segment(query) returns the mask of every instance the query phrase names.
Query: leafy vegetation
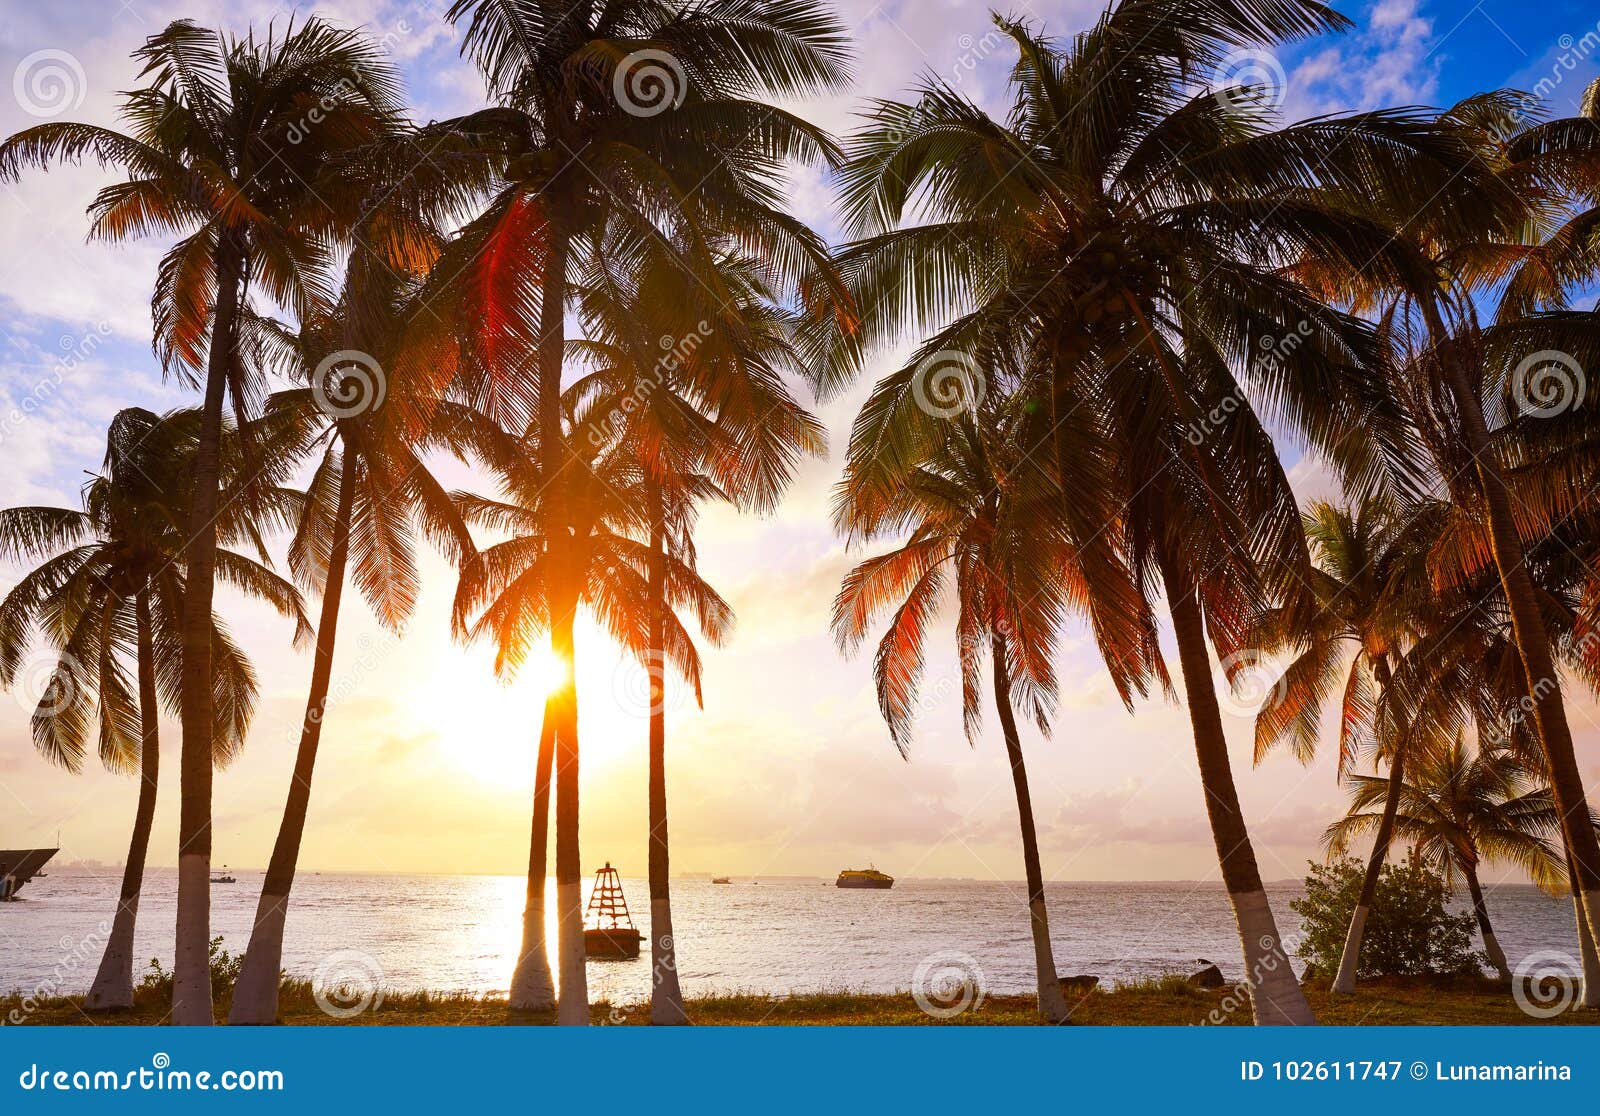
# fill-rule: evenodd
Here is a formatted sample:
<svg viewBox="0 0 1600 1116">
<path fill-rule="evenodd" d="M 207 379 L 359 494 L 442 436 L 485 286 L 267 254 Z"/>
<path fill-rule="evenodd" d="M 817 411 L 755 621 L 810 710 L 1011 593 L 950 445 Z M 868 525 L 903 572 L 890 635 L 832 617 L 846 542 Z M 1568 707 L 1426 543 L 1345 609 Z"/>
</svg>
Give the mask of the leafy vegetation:
<svg viewBox="0 0 1600 1116">
<path fill-rule="evenodd" d="M 1375 903 L 1362 943 L 1358 972 L 1364 978 L 1399 976 L 1459 976 L 1479 974 L 1482 955 L 1472 950 L 1473 915 L 1455 914 L 1448 909 L 1453 896 L 1443 875 L 1413 855 L 1401 864 L 1386 864 L 1379 878 Z M 1352 858 L 1342 858 L 1327 864 L 1312 864 L 1305 881 L 1306 895 L 1289 903 L 1303 923 L 1297 954 L 1323 974 L 1337 970 L 1364 876 L 1363 864 Z"/>
</svg>

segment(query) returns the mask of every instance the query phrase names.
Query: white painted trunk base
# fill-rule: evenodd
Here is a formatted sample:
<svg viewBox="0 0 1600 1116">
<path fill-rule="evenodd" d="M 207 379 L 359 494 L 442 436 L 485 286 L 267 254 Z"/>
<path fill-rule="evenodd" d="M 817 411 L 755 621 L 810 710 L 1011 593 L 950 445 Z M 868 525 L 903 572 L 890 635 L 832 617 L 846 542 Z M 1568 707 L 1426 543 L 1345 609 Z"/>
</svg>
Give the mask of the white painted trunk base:
<svg viewBox="0 0 1600 1116">
<path fill-rule="evenodd" d="M 1351 994 L 1355 992 L 1361 945 L 1370 908 L 1364 905 L 1358 905 L 1353 912 L 1346 939 L 1341 955 L 1338 971 L 1331 990 L 1336 993 Z"/>
<path fill-rule="evenodd" d="M 651 903 L 651 958 L 652 968 L 651 1025 L 682 1026 L 689 1022 L 682 995 L 675 957 L 675 945 L 670 900 L 665 898 L 652 898 Z"/>
<path fill-rule="evenodd" d="M 566 1026 L 589 1026 L 583 917 L 580 882 L 558 882 L 557 897 L 559 924 L 559 959 L 560 981 L 557 1023 Z"/>
<path fill-rule="evenodd" d="M 1239 927 L 1254 1019 L 1256 1025 L 1315 1025 L 1316 1021 L 1281 943 L 1266 893 L 1259 891 L 1230 894 Z"/>
<path fill-rule="evenodd" d="M 509 997 L 510 1009 L 522 1011 L 545 1011 L 557 1004 L 556 991 L 547 953 L 544 910 L 541 903 L 536 909 L 532 904 L 524 908 L 521 952 L 513 974 Z"/>
<path fill-rule="evenodd" d="M 1031 901 L 1029 906 L 1031 929 L 1035 955 L 1039 1010 L 1042 1016 L 1051 1023 L 1063 1023 L 1069 1018 L 1069 1012 L 1054 964 L 1046 906 L 1042 898 Z"/>
<path fill-rule="evenodd" d="M 209 962 L 210 858 L 208 853 L 185 853 L 179 856 L 176 920 L 172 1023 L 181 1026 L 209 1026 L 214 1024 Z"/>
<path fill-rule="evenodd" d="M 1583 982 L 1579 1005 L 1586 1010 L 1600 1010 L 1600 947 L 1596 941 L 1594 924 L 1588 920 L 1578 901 L 1578 896 L 1574 896 L 1575 911 L 1579 930 L 1579 948 Z M 1592 893 L 1587 904 L 1588 911 L 1600 910 L 1600 895 Z"/>
<path fill-rule="evenodd" d="M 288 897 L 264 893 L 260 899 L 240 976 L 235 986 L 229 1017 L 229 1025 L 269 1025 L 276 1022 L 284 935 Z"/>
<path fill-rule="evenodd" d="M 140 894 L 136 893 L 119 905 L 95 979 L 85 999 L 84 1006 L 87 1011 L 109 1011 L 131 1009 L 133 1005 L 133 940 Z"/>
</svg>

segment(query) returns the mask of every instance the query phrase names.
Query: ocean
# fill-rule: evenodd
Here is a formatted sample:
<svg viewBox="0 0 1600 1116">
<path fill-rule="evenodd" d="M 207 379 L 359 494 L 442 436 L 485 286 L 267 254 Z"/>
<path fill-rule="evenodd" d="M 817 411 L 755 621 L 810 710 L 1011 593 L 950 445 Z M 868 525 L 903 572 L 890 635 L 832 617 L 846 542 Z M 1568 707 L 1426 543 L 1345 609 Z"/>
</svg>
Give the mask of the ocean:
<svg viewBox="0 0 1600 1116">
<path fill-rule="evenodd" d="M 736 879 L 729 885 L 680 878 L 672 882 L 679 970 L 685 993 L 832 991 L 887 992 L 911 987 L 919 965 L 957 954 L 972 959 L 989 994 L 1022 993 L 1034 986 L 1023 884 L 902 879 L 890 891 L 838 890 L 829 879 Z M 352 951 L 369 959 L 388 989 L 505 993 L 519 944 L 524 881 L 515 877 L 306 873 L 296 883 L 286 930 L 284 966 L 291 975 L 309 978 L 328 957 Z M 1196 970 L 1199 958 L 1215 961 L 1231 981 L 1242 977 L 1243 964 L 1226 895 L 1216 883 L 1065 883 L 1047 888 L 1055 955 L 1060 975 L 1093 974 L 1110 983 Z M 0 989 L 81 994 L 92 980 L 116 901 L 119 876 L 53 874 L 29 884 L 20 901 L 0 904 Z M 1528 885 L 1491 888 L 1488 899 L 1495 928 L 1512 964 L 1535 949 L 1574 949 L 1571 902 L 1548 898 Z M 172 871 L 150 871 L 139 911 L 136 974 L 154 956 L 170 969 L 176 882 Z M 213 887 L 213 929 L 231 952 L 244 950 L 263 874 L 236 870 L 237 882 Z M 649 996 L 648 949 L 639 960 L 589 963 L 590 998 L 625 1005 Z M 1267 888 L 1283 936 L 1292 941 L 1299 923 L 1289 906 L 1300 887 L 1284 883 Z M 649 906 L 645 880 L 623 879 L 633 918 L 648 940 Z"/>
</svg>

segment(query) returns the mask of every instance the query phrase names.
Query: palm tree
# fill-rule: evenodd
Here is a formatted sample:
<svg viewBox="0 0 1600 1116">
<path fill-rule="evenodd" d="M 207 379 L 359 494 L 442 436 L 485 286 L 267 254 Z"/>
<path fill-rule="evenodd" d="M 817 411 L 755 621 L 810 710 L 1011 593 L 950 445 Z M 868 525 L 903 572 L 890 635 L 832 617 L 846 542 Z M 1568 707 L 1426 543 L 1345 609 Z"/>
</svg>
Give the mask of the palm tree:
<svg viewBox="0 0 1600 1116">
<path fill-rule="evenodd" d="M 1569 312 L 1571 293 L 1586 289 L 1600 271 L 1600 244 L 1593 234 L 1600 216 L 1592 186 L 1600 163 L 1600 150 L 1593 140 L 1600 117 L 1600 78 L 1585 88 L 1577 116 L 1541 121 L 1534 115 L 1528 126 L 1510 140 L 1507 153 L 1514 166 L 1558 202 L 1538 244 L 1520 244 L 1505 255 L 1509 266 L 1498 315 L 1505 340 L 1511 375 L 1500 378 L 1516 400 L 1517 393 L 1548 405 L 1533 417 L 1543 420 L 1547 411 L 1582 402 L 1583 387 L 1568 368 L 1560 369 L 1551 384 L 1528 383 L 1548 370 L 1533 364 L 1530 375 L 1529 354 L 1567 353 L 1592 369 L 1600 315 L 1594 310 Z M 1583 1007 L 1600 1010 L 1600 959 L 1592 903 L 1586 911 L 1583 879 L 1569 850 L 1569 869 L 1584 977 Z M 1554 388 L 1555 400 L 1537 400 L 1540 386 Z M 1590 447 L 1587 431 L 1568 443 Z M 1593 460 L 1572 461 L 1574 467 L 1589 470 Z M 1512 416 L 1523 407 L 1511 407 Z"/>
<path fill-rule="evenodd" d="M 320 589 L 322 600 L 310 687 L 288 795 L 229 1014 L 229 1023 L 265 1025 L 276 1021 L 285 921 L 309 808 L 311 786 L 327 705 L 342 592 L 347 576 L 355 582 L 382 625 L 398 632 L 413 609 L 420 586 L 412 524 L 416 524 L 457 564 L 475 549 L 466 525 L 422 458 L 430 441 L 460 449 L 472 439 L 471 413 L 435 400 L 428 406 L 435 428 L 433 436 L 415 437 L 412 420 L 419 394 L 384 369 L 393 367 L 418 281 L 362 249 L 352 254 L 343 297 L 336 305 L 305 320 L 295 332 L 275 322 L 252 320 L 252 336 L 275 346 L 281 371 L 307 385 L 277 393 L 269 400 L 263 425 L 292 431 L 300 449 L 320 454 L 289 549 L 290 564 L 300 582 Z"/>
<path fill-rule="evenodd" d="M 1443 747 L 1420 750 L 1396 794 L 1386 778 L 1354 776 L 1349 813 L 1327 829 L 1323 839 L 1331 856 L 1343 856 L 1351 840 L 1381 826 L 1391 798 L 1397 799 L 1393 824 L 1398 838 L 1412 842 L 1419 857 L 1451 880 L 1457 870 L 1464 876 L 1489 961 L 1502 979 L 1512 978 L 1504 953 L 1495 937 L 1478 874 L 1482 864 L 1498 861 L 1516 865 L 1548 892 L 1559 895 L 1568 884 L 1566 862 L 1561 851 L 1561 819 L 1551 791 L 1540 783 L 1540 775 L 1507 750 L 1491 746 L 1467 747 L 1458 736 Z"/>
<path fill-rule="evenodd" d="M 902 546 L 858 564 L 846 577 L 833 607 L 833 630 L 842 650 L 854 651 L 880 614 L 892 608 L 893 616 L 878 648 L 873 668 L 880 708 L 903 758 L 908 752 L 928 631 L 953 576 L 965 730 L 972 741 L 981 722 L 981 668 L 984 655 L 990 656 L 994 697 L 1013 781 L 1021 832 L 1040 1012 L 1049 1023 L 1064 1023 L 1070 1014 L 1055 970 L 1031 798 L 1015 713 L 1018 702 L 1045 732 L 1055 700 L 1054 654 L 1057 630 L 1068 605 L 1083 600 L 1084 588 L 1073 550 L 1047 514 L 1060 500 L 1048 470 L 1019 450 L 1015 427 L 1030 420 L 1021 408 L 991 402 L 983 408 L 950 421 L 944 442 L 908 466 L 892 500 L 880 500 L 874 483 L 856 489 L 855 480 L 878 464 L 857 456 L 872 449 L 855 441 L 836 504 L 836 524 L 851 542 L 891 533 L 909 534 Z"/>
<path fill-rule="evenodd" d="M 152 301 L 157 355 L 188 382 L 203 376 L 204 403 L 194 466 L 195 482 L 184 560 L 189 594 L 184 610 L 182 791 L 173 1022 L 206 1026 L 212 1022 L 209 953 L 212 745 L 210 624 L 216 563 L 219 453 L 225 395 L 241 415 L 260 388 L 241 377 L 239 321 L 253 285 L 304 317 L 325 297 L 323 278 L 333 239 L 347 216 L 329 210 L 314 186 L 333 155 L 373 140 L 393 127 L 400 114 L 398 83 L 380 47 L 358 32 L 339 30 L 315 18 L 264 37 L 229 38 L 180 19 L 149 39 L 135 54 L 147 84 L 125 95 L 122 114 L 129 131 L 54 121 L 19 132 L 0 146 L 0 180 L 15 180 L 22 168 L 90 158 L 125 169 L 129 177 L 100 191 L 89 209 L 92 236 L 115 240 L 150 234 L 182 235 L 161 262 Z"/>
<path fill-rule="evenodd" d="M 827 274 L 827 251 L 818 237 L 779 208 L 787 163 L 833 158 L 834 148 L 823 132 L 759 98 L 791 98 L 845 86 L 847 45 L 843 29 L 819 0 L 703 0 L 683 7 L 645 1 L 457 0 L 447 17 L 466 24 L 462 49 L 481 69 L 497 106 L 423 129 L 423 143 L 438 146 L 439 164 L 463 183 L 492 184 L 490 204 L 446 252 L 443 271 L 458 297 L 446 299 L 468 350 L 468 366 L 482 378 L 486 413 L 513 431 L 536 426 L 543 474 L 552 478 L 562 465 L 561 394 L 569 272 L 585 245 L 616 220 L 640 230 L 686 230 L 689 242 L 706 242 L 701 222 L 734 231 L 748 251 L 771 259 L 793 293 L 809 273 Z M 579 1026 L 588 1023 L 578 839 L 578 745 L 575 706 L 563 689 L 555 703 L 557 865 L 562 989 L 559 1021 Z M 565 553 L 561 533 L 548 529 L 553 653 L 571 661 L 571 621 L 581 597 L 582 562 Z M 543 503 L 553 525 L 567 519 L 556 498 Z"/>
<path fill-rule="evenodd" d="M 574 389 L 598 393 L 584 436 L 597 446 L 616 445 L 636 457 L 649 536 L 649 631 L 644 659 L 649 676 L 649 875 L 651 898 L 652 1024 L 688 1023 L 677 972 L 675 932 L 671 909 L 665 766 L 666 729 L 664 620 L 673 605 L 666 596 L 668 555 L 692 556 L 696 502 L 714 497 L 760 513 L 774 508 L 801 455 L 821 453 L 824 445 L 821 425 L 794 400 L 785 383 L 786 374 L 798 377 L 803 363 L 792 341 L 797 319 L 778 307 L 756 261 L 724 254 L 707 274 L 691 268 L 692 253 L 647 241 L 630 253 L 625 244 L 610 244 L 579 277 L 579 303 L 587 337 L 571 347 L 592 370 Z"/>
<path fill-rule="evenodd" d="M 552 612 L 550 579 L 575 577 L 579 591 L 577 601 L 626 652 L 650 668 L 652 650 L 686 677 L 699 697 L 701 666 L 698 650 L 673 610 L 653 608 L 651 569 L 664 566 L 665 600 L 693 612 L 704 636 L 719 643 L 731 629 L 732 611 L 679 553 L 657 551 L 638 536 L 650 537 L 648 517 L 642 507 L 642 474 L 635 454 L 611 440 L 595 441 L 565 432 L 555 481 L 546 484 L 540 464 L 548 460 L 534 432 L 515 455 L 499 455 L 491 464 L 503 494 L 500 500 L 456 492 L 455 503 L 468 522 L 506 537 L 469 557 L 463 564 L 451 620 L 456 636 L 464 640 L 489 639 L 496 647 L 495 673 L 509 679 L 546 638 L 561 667 L 560 681 L 546 696 L 536 769 L 533 820 L 521 953 L 513 976 L 510 1005 L 515 1010 L 545 1010 L 553 1000 L 544 936 L 544 900 L 550 788 L 559 753 L 560 717 L 577 706 L 572 613 Z M 609 420 L 591 415 L 579 386 L 568 392 L 565 425 L 573 431 L 604 429 Z M 547 504 L 558 503 L 567 519 L 554 525 L 561 542 L 554 546 L 545 533 L 551 526 Z M 558 900 L 578 911 L 580 958 L 582 914 L 577 897 L 561 893 L 558 820 Z M 668 505 L 668 518 L 682 518 L 682 505 Z"/>
<path fill-rule="evenodd" d="M 109 428 L 103 470 L 84 485 L 82 509 L 21 506 L 0 511 L 0 557 L 41 562 L 0 603 L 0 684 L 14 685 L 36 633 L 48 643 L 56 660 L 32 721 L 34 741 L 48 760 L 79 772 L 97 720 L 99 757 L 110 770 L 138 772 L 140 788 L 118 904 L 105 950 L 84 1004 L 90 1012 L 133 1007 L 133 940 L 158 786 L 160 706 L 176 713 L 181 707 L 181 618 L 187 584 L 181 558 L 200 415 L 190 410 L 161 416 L 134 407 L 117 413 Z M 218 617 L 213 617 L 211 639 L 216 650 L 212 695 L 214 762 L 224 765 L 242 748 L 259 689 L 253 669 Z M 254 494 L 240 490 L 238 439 L 224 430 L 224 484 L 230 491 L 218 529 L 225 542 L 252 542 L 288 500 L 263 477 L 249 478 Z M 298 637 L 310 633 L 297 591 L 262 562 L 221 547 L 215 559 L 218 577 L 296 621 Z M 134 664 L 134 685 L 129 685 L 127 666 Z"/>
<path fill-rule="evenodd" d="M 1338 193 L 1337 203 L 1349 211 L 1347 246 L 1304 260 L 1296 271 L 1329 297 L 1382 310 L 1403 350 L 1397 372 L 1410 378 L 1409 388 L 1424 395 L 1436 388 L 1449 405 L 1428 445 L 1457 500 L 1476 509 L 1488 528 L 1488 551 L 1502 586 L 1535 720 L 1589 927 L 1600 922 L 1600 841 L 1583 821 L 1589 813 L 1561 689 L 1554 637 L 1542 612 L 1519 521 L 1537 522 L 1537 510 L 1520 505 L 1502 456 L 1505 430 L 1490 431 L 1484 364 L 1487 346 L 1477 304 L 1478 292 L 1516 269 L 1506 260 L 1549 260 L 1524 238 L 1548 225 L 1550 195 L 1537 183 L 1538 170 L 1517 163 L 1514 156 L 1539 152 L 1541 140 L 1521 138 L 1508 148 L 1524 116 L 1521 95 L 1498 93 L 1471 98 L 1436 116 L 1433 129 L 1448 145 L 1413 161 L 1403 176 L 1377 175 L 1364 191 Z M 1513 282 L 1505 314 L 1515 318 L 1531 291 Z M 1419 186 L 1429 200 L 1418 205 Z M 1565 280 L 1555 271 L 1544 278 Z"/>
<path fill-rule="evenodd" d="M 853 242 L 839 256 L 862 318 L 847 329 L 817 331 L 826 388 L 858 370 L 865 354 L 910 335 L 925 338 L 906 365 L 879 384 L 855 436 L 903 453 L 943 420 L 925 405 L 931 371 L 1013 369 L 1048 416 L 1069 538 L 1089 540 L 1109 524 L 1127 534 L 1137 577 L 1131 594 L 1122 570 L 1085 563 L 1088 592 L 1103 616 L 1134 633 L 1144 632 L 1157 574 L 1174 617 L 1204 786 L 1224 877 L 1234 897 L 1258 1021 L 1313 1021 L 1277 936 L 1234 792 L 1206 648 L 1208 636 L 1228 663 L 1239 661 L 1246 621 L 1267 600 L 1305 607 L 1308 567 L 1296 505 L 1262 418 L 1299 433 L 1359 492 L 1384 481 L 1384 463 L 1407 452 L 1406 432 L 1372 372 L 1373 331 L 1279 273 L 1282 262 L 1344 244 L 1346 215 L 1307 187 L 1329 180 L 1355 193 L 1377 173 L 1399 173 L 1438 140 L 1417 113 L 1376 113 L 1314 120 L 1275 130 L 1259 89 L 1194 89 L 1194 78 L 1244 46 L 1277 44 L 1347 25 L 1320 3 L 1204 1 L 1185 5 L 1182 19 L 1158 0 L 1125 0 L 1064 49 L 1017 23 L 998 21 L 1019 49 L 1009 118 L 998 122 L 944 83 L 924 80 L 915 103 L 880 102 L 850 145 L 842 195 Z M 1151 654 L 1142 644 L 1101 644 L 1117 675 Z"/>
<path fill-rule="evenodd" d="M 1404 648 L 1419 617 L 1418 590 L 1420 557 L 1408 544 L 1405 524 L 1390 502 L 1372 498 L 1345 508 L 1314 501 L 1303 519 L 1313 554 L 1312 584 L 1317 604 L 1308 612 L 1277 609 L 1262 620 L 1263 650 L 1300 649 L 1271 691 L 1276 697 L 1258 712 L 1256 724 L 1256 763 L 1276 745 L 1287 740 L 1303 764 L 1315 755 L 1323 709 L 1336 690 L 1341 693 L 1338 771 L 1341 778 L 1350 772 L 1366 738 L 1387 753 L 1391 794 L 1377 830 L 1332 990 L 1341 993 L 1353 993 L 1363 932 L 1392 839 L 1398 788 L 1404 779 L 1405 751 L 1403 734 L 1382 731 L 1384 699 L 1393 676 L 1393 660 Z"/>
</svg>

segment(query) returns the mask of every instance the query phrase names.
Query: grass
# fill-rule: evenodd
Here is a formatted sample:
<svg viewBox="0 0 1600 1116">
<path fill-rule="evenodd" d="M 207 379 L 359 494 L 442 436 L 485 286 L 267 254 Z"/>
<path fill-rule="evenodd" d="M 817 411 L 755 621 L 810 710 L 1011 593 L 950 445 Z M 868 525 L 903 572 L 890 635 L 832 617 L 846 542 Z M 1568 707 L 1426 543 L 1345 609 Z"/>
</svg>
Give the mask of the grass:
<svg viewBox="0 0 1600 1116">
<path fill-rule="evenodd" d="M 910 993 L 880 994 L 840 992 L 779 996 L 736 994 L 702 998 L 689 1002 L 690 1018 L 703 1025 L 1028 1025 L 1039 1022 L 1031 996 L 991 996 L 949 1020 L 935 1020 L 921 1010 Z M 1547 1020 L 1532 1019 L 1517 1008 L 1506 982 L 1390 980 L 1369 983 L 1352 996 L 1335 998 L 1322 988 L 1307 987 L 1310 1003 L 1322 1023 L 1349 1025 L 1451 1025 L 1600 1024 L 1600 1012 L 1569 1012 Z M 332 1018 L 319 1007 L 307 981 L 287 981 L 280 999 L 280 1021 L 292 1025 L 535 1025 L 553 1023 L 553 1013 L 511 1013 L 503 998 L 436 992 L 386 992 L 382 1001 L 347 1019 Z M 1087 1025 L 1244 1025 L 1250 1022 L 1248 1005 L 1234 989 L 1202 990 L 1175 976 L 1073 997 L 1072 1023 Z M 91 1016 L 83 1012 L 78 998 L 54 998 L 28 1005 L 18 996 L 0 998 L 0 1019 L 41 1025 L 154 1025 L 166 1022 L 168 993 L 158 986 L 140 990 L 131 1011 Z M 612 1004 L 601 1002 L 592 1006 L 593 1023 L 634 1025 L 648 1022 L 647 1003 Z M 218 1003 L 219 1020 L 225 1016 L 226 1003 Z"/>
</svg>

